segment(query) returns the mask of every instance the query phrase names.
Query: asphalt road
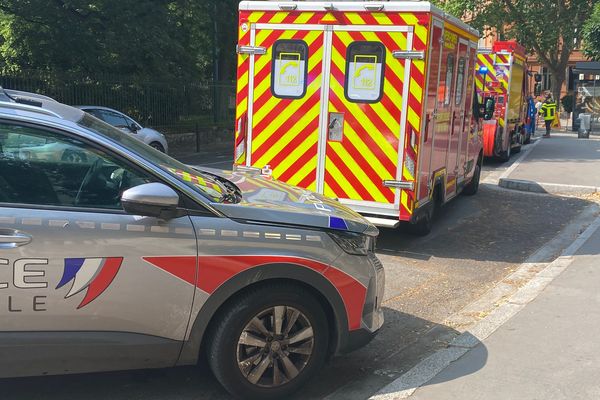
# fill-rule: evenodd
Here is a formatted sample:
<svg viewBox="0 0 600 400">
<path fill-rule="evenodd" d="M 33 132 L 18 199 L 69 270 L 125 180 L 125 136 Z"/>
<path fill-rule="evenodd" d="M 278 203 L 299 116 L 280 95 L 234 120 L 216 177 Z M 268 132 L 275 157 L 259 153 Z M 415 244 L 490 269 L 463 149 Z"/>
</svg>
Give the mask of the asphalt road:
<svg viewBox="0 0 600 400">
<path fill-rule="evenodd" d="M 460 196 L 442 209 L 432 233 L 424 238 L 416 238 L 400 230 L 382 230 L 378 243 L 378 253 L 386 268 L 386 294 L 384 302 L 386 322 L 379 335 L 365 348 L 333 360 L 295 399 L 365 399 L 437 349 L 443 347 L 458 332 L 443 323 L 447 318 L 480 296 L 509 274 L 530 255 L 549 241 L 590 203 L 584 200 L 507 191 L 483 184 L 478 195 L 471 197 Z M 229 398 L 204 366 L 144 371 L 132 371 L 71 376 L 27 378 L 0 380 L 0 398 L 4 400 L 22 399 L 33 400 L 39 399 L 50 400 L 69 398 L 125 400 L 140 399 L 220 400 Z M 230 147 L 224 146 L 222 150 L 183 158 L 184 162 L 207 165 L 216 168 L 227 168 L 230 164 Z M 501 173 L 509 165 L 490 162 L 484 166 L 484 176 Z"/>
</svg>

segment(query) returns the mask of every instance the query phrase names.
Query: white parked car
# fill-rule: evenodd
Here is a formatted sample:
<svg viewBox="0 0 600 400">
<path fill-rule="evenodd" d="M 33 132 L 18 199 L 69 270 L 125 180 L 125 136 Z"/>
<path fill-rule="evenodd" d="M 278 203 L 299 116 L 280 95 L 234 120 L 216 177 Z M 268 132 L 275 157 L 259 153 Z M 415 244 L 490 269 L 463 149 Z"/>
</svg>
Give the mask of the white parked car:
<svg viewBox="0 0 600 400">
<path fill-rule="evenodd" d="M 116 110 L 107 107 L 91 106 L 76 106 L 80 109 L 102 120 L 107 123 L 120 129 L 132 135 L 139 140 L 162 152 L 167 153 L 168 149 L 167 141 L 164 135 L 154 129 L 142 127 L 141 125 L 132 118 Z"/>
</svg>

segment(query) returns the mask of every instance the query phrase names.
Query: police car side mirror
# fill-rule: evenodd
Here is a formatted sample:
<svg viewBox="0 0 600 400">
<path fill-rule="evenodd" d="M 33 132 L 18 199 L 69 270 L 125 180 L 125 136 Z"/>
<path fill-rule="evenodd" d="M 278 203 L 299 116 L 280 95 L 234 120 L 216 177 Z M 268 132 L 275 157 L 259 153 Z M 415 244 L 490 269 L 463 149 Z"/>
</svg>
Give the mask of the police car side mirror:
<svg viewBox="0 0 600 400">
<path fill-rule="evenodd" d="M 164 219 L 171 219 L 177 216 L 177 211 L 179 203 L 179 195 L 171 188 L 161 183 L 147 183 L 129 189 L 123 192 L 121 199 L 122 208 L 129 214 L 153 217 Z"/>
</svg>

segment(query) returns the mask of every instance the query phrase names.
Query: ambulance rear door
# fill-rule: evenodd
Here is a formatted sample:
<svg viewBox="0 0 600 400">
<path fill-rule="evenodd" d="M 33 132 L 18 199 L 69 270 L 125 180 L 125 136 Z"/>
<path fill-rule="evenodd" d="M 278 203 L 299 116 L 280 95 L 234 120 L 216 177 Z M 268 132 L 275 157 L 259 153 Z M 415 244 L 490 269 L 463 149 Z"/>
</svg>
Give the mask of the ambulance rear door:
<svg viewBox="0 0 600 400">
<path fill-rule="evenodd" d="M 406 114 L 410 74 L 411 53 L 413 36 L 412 27 L 406 26 L 333 25 L 326 33 L 330 62 L 327 66 L 324 99 L 322 135 L 319 148 L 320 160 L 318 176 L 318 190 L 327 196 L 339 199 L 359 212 L 398 217 L 402 192 L 398 187 L 403 180 L 402 170 L 405 139 Z"/>
<path fill-rule="evenodd" d="M 248 90 L 246 156 L 245 163 L 249 166 L 268 167 L 272 172 L 273 177 L 290 184 L 317 191 L 317 155 L 319 136 L 322 89 L 325 27 L 318 24 L 318 18 L 312 17 L 315 21 L 305 18 L 302 14 L 295 16 L 295 20 L 305 20 L 303 24 L 278 19 L 278 14 L 269 15 L 265 14 L 259 22 L 250 25 L 250 46 L 237 50 L 242 52 L 246 51 L 250 58 L 248 65 Z"/>
</svg>

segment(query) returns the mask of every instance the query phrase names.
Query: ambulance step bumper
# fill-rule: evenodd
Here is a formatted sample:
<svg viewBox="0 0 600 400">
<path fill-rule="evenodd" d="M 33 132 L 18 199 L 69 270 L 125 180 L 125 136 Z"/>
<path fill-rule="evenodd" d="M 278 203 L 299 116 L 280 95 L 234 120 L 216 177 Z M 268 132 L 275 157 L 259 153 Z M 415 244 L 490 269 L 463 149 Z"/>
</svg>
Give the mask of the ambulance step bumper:
<svg viewBox="0 0 600 400">
<path fill-rule="evenodd" d="M 396 228 L 399 226 L 400 222 L 399 220 L 395 219 L 372 217 L 369 216 L 365 218 L 374 225 L 379 227 L 390 228 Z"/>
</svg>

